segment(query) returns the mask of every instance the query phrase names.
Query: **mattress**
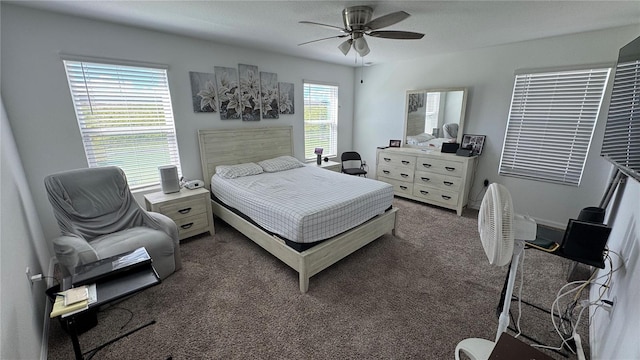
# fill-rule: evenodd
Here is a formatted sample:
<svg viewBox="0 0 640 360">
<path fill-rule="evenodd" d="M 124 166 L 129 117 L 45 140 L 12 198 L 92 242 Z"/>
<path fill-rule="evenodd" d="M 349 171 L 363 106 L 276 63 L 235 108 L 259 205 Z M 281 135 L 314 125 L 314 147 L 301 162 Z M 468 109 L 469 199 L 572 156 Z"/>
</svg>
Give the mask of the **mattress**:
<svg viewBox="0 0 640 360">
<path fill-rule="evenodd" d="M 211 191 L 223 203 L 241 212 L 266 230 L 288 240 L 298 243 L 311 243 L 330 238 L 351 229 L 384 212 L 391 207 L 393 199 L 393 187 L 381 181 L 343 174 L 319 168 L 313 165 L 272 173 L 266 173 L 230 179 L 214 175 L 211 180 Z"/>
</svg>

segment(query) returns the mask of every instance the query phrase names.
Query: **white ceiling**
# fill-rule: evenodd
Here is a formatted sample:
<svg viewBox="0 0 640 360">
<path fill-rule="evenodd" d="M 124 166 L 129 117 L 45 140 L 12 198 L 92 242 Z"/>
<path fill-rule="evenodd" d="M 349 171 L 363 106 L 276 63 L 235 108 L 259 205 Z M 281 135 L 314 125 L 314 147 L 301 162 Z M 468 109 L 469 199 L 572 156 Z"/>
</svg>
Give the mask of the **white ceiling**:
<svg viewBox="0 0 640 360">
<path fill-rule="evenodd" d="M 351 66 L 355 66 L 355 53 L 353 49 L 346 57 L 336 48 L 344 39 L 331 39 L 301 46 L 296 44 L 316 39 L 339 35 L 339 31 L 324 27 L 297 23 L 303 19 L 342 27 L 341 11 L 347 6 L 368 5 L 374 8 L 373 18 L 403 9 L 410 14 L 410 18 L 383 30 L 402 30 L 426 33 L 422 40 L 395 40 L 366 37 L 372 52 L 364 58 L 364 62 L 375 64 L 477 48 L 640 23 L 640 1 L 365 1 L 128 1 L 50 1 L 9 1 L 13 4 L 43 9 L 205 39 L 215 42 L 270 51 L 284 54 Z"/>
</svg>

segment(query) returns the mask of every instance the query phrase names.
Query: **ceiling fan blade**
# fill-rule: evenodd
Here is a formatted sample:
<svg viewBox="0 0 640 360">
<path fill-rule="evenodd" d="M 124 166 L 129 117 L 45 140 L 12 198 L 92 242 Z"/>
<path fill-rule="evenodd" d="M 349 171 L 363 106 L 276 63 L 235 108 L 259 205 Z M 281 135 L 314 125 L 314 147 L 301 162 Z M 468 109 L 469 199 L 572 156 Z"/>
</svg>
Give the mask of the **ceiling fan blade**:
<svg viewBox="0 0 640 360">
<path fill-rule="evenodd" d="M 392 13 L 374 19 L 365 24 L 364 28 L 368 30 L 375 30 L 389 26 L 393 25 L 409 17 L 411 15 L 403 11 L 400 11 Z"/>
<path fill-rule="evenodd" d="M 345 33 L 348 33 L 348 30 L 337 26 L 325 24 L 309 21 L 299 21 L 299 23 L 304 24 L 308 24 L 321 26 L 339 30 Z"/>
<path fill-rule="evenodd" d="M 423 38 L 424 34 L 420 33 L 404 31 L 373 31 L 366 34 L 373 37 L 393 39 L 405 39 L 410 40 Z"/>
<path fill-rule="evenodd" d="M 339 38 L 343 38 L 349 36 L 348 34 L 342 34 L 344 35 L 333 36 L 325 38 L 318 39 L 298 44 L 298 46 L 299 46 L 315 42 L 331 39 Z"/>
</svg>

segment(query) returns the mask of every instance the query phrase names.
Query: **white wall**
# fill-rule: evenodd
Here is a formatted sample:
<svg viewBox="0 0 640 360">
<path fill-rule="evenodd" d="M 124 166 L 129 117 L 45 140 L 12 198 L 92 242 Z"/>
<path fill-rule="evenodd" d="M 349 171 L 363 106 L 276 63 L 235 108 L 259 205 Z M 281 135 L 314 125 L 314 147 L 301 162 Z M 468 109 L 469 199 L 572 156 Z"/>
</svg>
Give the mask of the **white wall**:
<svg viewBox="0 0 640 360">
<path fill-rule="evenodd" d="M 467 87 L 469 91 L 465 122 L 464 133 L 487 135 L 471 195 L 477 201 L 471 205 L 478 206 L 482 195 L 482 181 L 486 179 L 506 185 L 511 192 L 516 212 L 532 215 L 542 223 L 564 228 L 569 218 L 576 217 L 583 207 L 598 205 L 604 192 L 611 167 L 599 155 L 607 111 L 601 113 L 587 161 L 581 185 L 576 187 L 498 176 L 498 168 L 508 115 L 515 70 L 606 63 L 614 65 L 620 47 L 640 35 L 640 25 L 531 41 L 458 53 L 426 57 L 398 63 L 373 66 L 364 70 L 364 84 L 356 84 L 354 124 L 354 147 L 370 165 L 371 173 L 375 172 L 375 147 L 388 145 L 390 139 L 401 139 L 403 135 L 405 92 L 411 89 L 459 87 Z M 608 102 L 603 105 L 603 110 L 608 109 Z"/>
<path fill-rule="evenodd" d="M 30 267 L 32 274 L 47 273 L 49 261 L 48 249 L 43 246 L 44 238 L 29 189 L 24 186 L 26 180 L 4 106 L 0 101 L 1 166 L 0 177 L 1 190 L 0 215 L 0 287 L 0 359 L 35 359 L 40 358 L 44 330 L 45 308 L 46 301 L 44 294 L 46 287 L 45 282 L 37 282 L 32 287 L 25 274 L 26 267 Z"/>
<path fill-rule="evenodd" d="M 2 92 L 28 181 L 47 239 L 59 234 L 43 185 L 44 176 L 54 172 L 87 166 L 60 53 L 165 64 L 169 65 L 169 77 L 182 169 L 185 178 L 202 178 L 197 137 L 197 129 L 253 127 L 292 125 L 294 130 L 294 149 L 296 157 L 303 159 L 303 125 L 302 80 L 317 80 L 340 84 L 338 152 L 350 150 L 352 146 L 353 100 L 355 77 L 353 68 L 329 64 L 264 52 L 221 45 L 205 41 L 29 9 L 2 3 L 2 29 L 1 50 Z M 236 67 L 239 63 L 259 66 L 259 70 L 278 73 L 278 81 L 294 83 L 295 87 L 295 115 L 281 115 L 280 119 L 255 122 L 243 122 L 239 120 L 220 120 L 219 114 L 196 114 L 192 109 L 189 71 L 213 72 L 215 66 Z"/>
<path fill-rule="evenodd" d="M 640 184 L 637 180 L 628 179 L 623 188 L 620 188 L 607 210 L 607 216 L 606 223 L 613 227 L 607 245 L 609 249 L 619 254 L 622 258 L 614 254 L 611 254 L 613 269 L 620 269 L 613 273 L 610 291 L 604 290 L 603 300 L 614 300 L 613 309 L 610 313 L 602 309 L 596 310 L 592 306 L 590 310 L 593 315 L 590 327 L 590 336 L 598 341 L 592 342 L 592 359 L 640 359 L 640 311 L 637 306 L 640 295 Z M 590 291 L 590 297 L 593 302 L 600 297 L 601 286 L 593 286 Z M 598 276 L 604 276 L 612 269 L 608 263 L 606 268 L 598 272 Z M 600 281 L 605 281 L 607 277 L 602 277 Z"/>
</svg>

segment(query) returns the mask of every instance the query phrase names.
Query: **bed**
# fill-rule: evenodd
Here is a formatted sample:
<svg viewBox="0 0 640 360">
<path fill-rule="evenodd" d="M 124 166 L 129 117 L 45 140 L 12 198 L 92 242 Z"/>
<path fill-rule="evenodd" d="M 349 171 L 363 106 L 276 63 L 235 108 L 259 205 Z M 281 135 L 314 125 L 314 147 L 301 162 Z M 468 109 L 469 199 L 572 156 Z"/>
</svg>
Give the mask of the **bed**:
<svg viewBox="0 0 640 360">
<path fill-rule="evenodd" d="M 273 255 L 298 272 L 300 292 L 308 292 L 309 278 L 383 235 L 395 230 L 396 208 L 388 208 L 371 210 L 377 214 L 372 217 L 341 228 L 330 230 L 335 234 L 328 238 L 314 230 L 298 232 L 303 235 L 299 238 L 285 231 L 285 235 L 278 231 L 277 225 L 273 228 L 259 224 L 233 208 L 226 205 L 216 196 L 212 196 L 212 208 L 215 215 L 236 229 Z M 253 163 L 293 154 L 292 126 L 279 127 L 215 130 L 199 130 L 198 134 L 203 174 L 206 187 L 211 190 L 211 181 L 217 182 L 214 176 L 217 166 Z M 378 181 L 344 175 L 313 167 L 313 169 L 300 169 L 309 176 L 336 176 L 352 181 L 365 181 L 375 185 Z M 293 240 L 304 243 L 311 243 L 316 245 L 300 252 L 286 244 Z M 252 180 L 244 179 L 245 183 Z"/>
</svg>

